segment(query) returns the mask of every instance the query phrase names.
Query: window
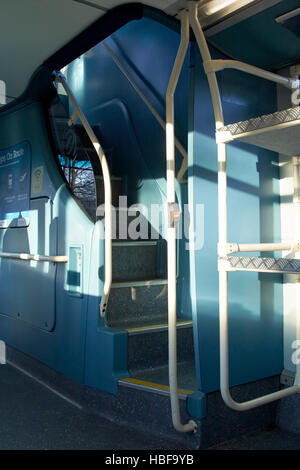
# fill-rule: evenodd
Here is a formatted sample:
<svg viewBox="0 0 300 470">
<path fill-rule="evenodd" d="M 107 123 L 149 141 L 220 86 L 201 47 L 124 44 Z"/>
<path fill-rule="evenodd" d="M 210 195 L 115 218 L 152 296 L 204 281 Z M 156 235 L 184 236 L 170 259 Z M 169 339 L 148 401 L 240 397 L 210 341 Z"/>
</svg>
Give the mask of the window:
<svg viewBox="0 0 300 470">
<path fill-rule="evenodd" d="M 104 191 L 101 189 L 102 181 L 100 175 L 101 171 L 99 159 L 82 125 L 78 124 L 71 126 L 68 125 L 69 115 L 67 111 L 68 107 L 68 100 L 65 95 L 55 98 L 50 108 L 50 120 L 57 157 L 59 163 L 69 187 L 73 195 L 80 203 L 94 222 L 96 219 L 96 213 L 97 203 L 99 204 L 104 201 L 99 201 L 99 194 Z M 99 130 L 97 126 L 92 128 L 99 139 Z"/>
</svg>

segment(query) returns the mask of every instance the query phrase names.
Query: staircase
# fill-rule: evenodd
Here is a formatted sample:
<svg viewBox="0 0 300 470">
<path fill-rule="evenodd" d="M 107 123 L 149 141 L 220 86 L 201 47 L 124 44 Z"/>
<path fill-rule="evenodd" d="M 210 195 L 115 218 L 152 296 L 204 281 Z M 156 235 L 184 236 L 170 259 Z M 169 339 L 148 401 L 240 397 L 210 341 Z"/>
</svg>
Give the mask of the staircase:
<svg viewBox="0 0 300 470">
<path fill-rule="evenodd" d="M 113 211 L 112 242 L 112 284 L 104 324 L 101 328 L 106 339 L 114 335 L 117 355 L 126 356 L 127 362 L 126 373 L 122 364 L 122 373 L 115 367 L 113 354 L 109 358 L 111 362 L 111 374 L 98 384 L 97 388 L 111 391 L 111 385 L 104 384 L 104 380 L 118 381 L 118 391 L 117 395 L 103 393 L 97 406 L 104 413 L 120 422 L 131 424 L 140 429 L 144 429 L 146 423 L 148 431 L 168 435 L 186 445 L 194 447 L 198 446 L 197 436 L 188 434 L 179 435 L 173 428 L 171 416 L 168 359 L 168 320 L 166 258 L 166 243 L 143 216 L 119 205 L 121 196 L 125 193 L 126 181 L 119 176 L 111 158 L 110 167 Z M 83 128 L 78 124 L 70 131 L 64 109 L 59 104 L 57 109 L 53 109 L 51 122 L 55 137 L 58 154 L 65 156 L 73 162 L 91 162 L 90 171 L 92 183 L 94 174 L 98 208 L 104 201 L 104 185 L 98 158 Z M 192 399 L 197 387 L 194 355 L 193 322 L 184 318 L 177 318 L 177 346 L 179 402 L 181 413 L 186 421 L 191 417 L 188 410 L 188 398 Z M 89 201 L 84 200 L 74 191 L 74 195 L 78 197 L 93 220 L 95 215 L 96 197 L 89 196 Z M 130 238 L 130 225 L 138 216 L 144 230 Z M 99 129 L 94 128 L 95 133 L 100 133 Z M 119 332 L 123 338 L 119 342 Z M 128 341 L 124 341 L 124 331 Z"/>
<path fill-rule="evenodd" d="M 168 331 L 167 320 L 168 316 L 166 267 L 166 242 L 160 238 L 156 240 L 143 240 L 140 236 L 135 240 L 130 239 L 128 233 L 128 227 L 135 217 L 143 218 L 141 214 L 132 215 L 124 207 L 116 209 L 116 223 L 112 230 L 116 237 L 112 243 L 113 269 L 112 275 L 113 281 L 106 316 L 107 327 L 124 330 L 128 333 L 128 347 L 127 358 L 129 377 L 120 380 L 119 385 L 123 387 L 128 387 L 169 394 L 168 367 Z M 180 393 L 183 397 L 193 393 L 197 388 L 195 371 L 192 321 L 178 318 L 177 324 L 178 362 L 178 381 Z M 120 192 L 121 186 L 116 176 L 112 181 L 113 200 L 117 200 L 116 195 L 121 196 Z M 151 232 L 151 226 L 148 220 L 143 220 L 143 224 L 147 225 L 149 235 Z M 125 225 L 119 222 L 125 219 Z"/>
</svg>

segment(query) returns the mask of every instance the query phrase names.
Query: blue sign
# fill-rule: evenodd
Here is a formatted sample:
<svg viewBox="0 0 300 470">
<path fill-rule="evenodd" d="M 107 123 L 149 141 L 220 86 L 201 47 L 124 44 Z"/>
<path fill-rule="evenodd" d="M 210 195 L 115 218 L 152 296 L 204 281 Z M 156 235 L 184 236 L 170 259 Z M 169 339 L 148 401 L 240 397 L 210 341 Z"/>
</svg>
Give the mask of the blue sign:
<svg viewBox="0 0 300 470">
<path fill-rule="evenodd" d="M 31 150 L 28 142 L 26 141 L 14 146 L 0 151 L 0 228 L 15 227 L 23 227 L 29 225 L 30 182 L 31 158 Z"/>
</svg>

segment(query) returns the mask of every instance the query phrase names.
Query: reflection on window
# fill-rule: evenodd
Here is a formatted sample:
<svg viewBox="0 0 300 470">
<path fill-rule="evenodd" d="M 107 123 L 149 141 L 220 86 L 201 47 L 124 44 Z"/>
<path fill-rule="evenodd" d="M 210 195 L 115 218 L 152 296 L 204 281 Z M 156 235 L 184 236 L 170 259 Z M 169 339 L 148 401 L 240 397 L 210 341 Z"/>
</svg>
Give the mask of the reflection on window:
<svg viewBox="0 0 300 470">
<path fill-rule="evenodd" d="M 78 161 L 65 156 L 59 155 L 59 160 L 69 186 L 73 194 L 81 203 L 90 216 L 95 220 L 96 208 L 96 204 L 95 183 L 93 170 L 90 161 Z"/>
<path fill-rule="evenodd" d="M 99 199 L 99 187 L 96 192 L 95 174 L 98 182 L 100 182 L 100 166 L 98 157 L 82 125 L 77 124 L 70 127 L 68 124 L 69 118 L 67 97 L 61 95 L 60 98 L 56 98 L 52 104 L 49 111 L 52 131 L 56 153 L 62 170 L 66 180 L 73 195 L 81 204 L 92 220 L 96 221 L 97 193 Z M 99 138 L 99 130 L 96 125 L 93 129 Z M 65 104 L 61 103 L 65 98 Z"/>
</svg>

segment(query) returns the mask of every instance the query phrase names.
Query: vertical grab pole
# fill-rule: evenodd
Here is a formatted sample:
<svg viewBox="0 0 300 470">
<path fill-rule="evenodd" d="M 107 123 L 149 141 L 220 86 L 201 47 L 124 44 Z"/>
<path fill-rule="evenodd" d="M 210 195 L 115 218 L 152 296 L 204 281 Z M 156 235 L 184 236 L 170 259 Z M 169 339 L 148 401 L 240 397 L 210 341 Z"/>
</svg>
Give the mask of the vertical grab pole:
<svg viewBox="0 0 300 470">
<path fill-rule="evenodd" d="M 190 24 L 194 33 L 200 52 L 204 65 L 211 61 L 211 57 L 204 34 L 198 19 L 198 2 L 190 1 L 189 3 L 188 1 L 189 9 Z M 214 71 L 207 71 L 206 73 L 212 99 L 216 126 L 216 130 L 224 126 L 223 114 L 221 100 L 216 75 Z"/>
<path fill-rule="evenodd" d="M 105 210 L 105 258 L 104 262 L 105 268 L 105 277 L 102 297 L 100 305 L 100 313 L 101 317 L 105 316 L 108 300 L 112 282 L 112 209 L 111 202 L 112 198 L 110 173 L 106 158 L 103 150 L 92 128 L 88 122 L 65 78 L 65 77 L 61 72 L 57 72 L 55 80 L 60 83 L 61 83 L 67 94 L 74 108 L 74 119 L 79 118 L 99 158 L 103 174 L 104 188 L 104 194 L 105 200 L 104 204 Z M 74 120 L 72 115 L 71 122 Z"/>
<path fill-rule="evenodd" d="M 221 393 L 225 402 L 228 404 L 230 399 L 225 391 L 229 390 L 229 362 L 228 358 L 229 354 L 228 347 L 228 272 L 219 270 L 219 317 L 220 339 L 220 383 Z M 219 255 L 226 254 L 227 234 L 227 185 L 226 162 L 226 143 L 218 143 L 217 147 L 218 153 L 218 249 Z M 204 34 L 198 19 L 198 2 L 189 2 L 190 24 L 195 35 L 202 59 L 204 64 L 211 62 L 211 57 Z M 215 121 L 216 130 L 224 125 L 224 121 L 220 94 L 215 72 L 211 71 L 206 73 L 212 99 Z"/>
<path fill-rule="evenodd" d="M 300 166 L 300 157 L 292 157 L 293 171 L 293 198 L 294 220 L 294 245 L 297 245 L 297 249 L 300 242 L 300 178 L 299 174 Z M 296 293 L 295 299 L 296 303 L 296 340 L 299 341 L 300 339 L 300 276 L 298 274 L 296 280 L 296 287 L 295 285 Z M 296 372 L 294 385 L 300 386 L 300 366 L 299 361 L 296 365 Z M 299 251 L 296 250 L 293 255 L 298 258 L 300 257 Z"/>
<path fill-rule="evenodd" d="M 223 390 L 229 390 L 229 384 L 228 369 L 229 371 L 228 350 L 228 272 L 219 270 L 219 317 L 220 339 L 220 374 L 221 392 L 224 400 L 228 405 L 228 398 Z M 218 143 L 217 147 L 218 153 L 218 249 L 219 255 L 226 254 L 227 234 L 227 185 L 226 162 L 226 143 Z M 209 51 L 205 37 L 198 19 L 198 2 L 189 2 L 190 23 L 196 38 L 197 43 L 204 63 L 208 63 L 211 59 L 210 51 Z M 220 94 L 215 72 L 208 72 L 207 77 L 213 104 L 216 130 L 224 125 L 224 121 Z"/>
<path fill-rule="evenodd" d="M 176 226 L 174 214 L 175 210 L 175 143 L 174 120 L 174 94 L 187 50 L 189 42 L 189 19 L 187 10 L 180 11 L 181 29 L 181 39 L 180 44 L 170 78 L 166 94 L 166 168 L 167 200 L 168 218 L 167 225 L 167 248 L 168 290 L 168 328 L 169 350 L 169 379 L 172 420 L 175 429 L 180 432 L 196 431 L 197 424 L 192 420 L 185 424 L 181 423 L 178 392 L 177 369 L 177 349 L 176 326 Z"/>
</svg>

